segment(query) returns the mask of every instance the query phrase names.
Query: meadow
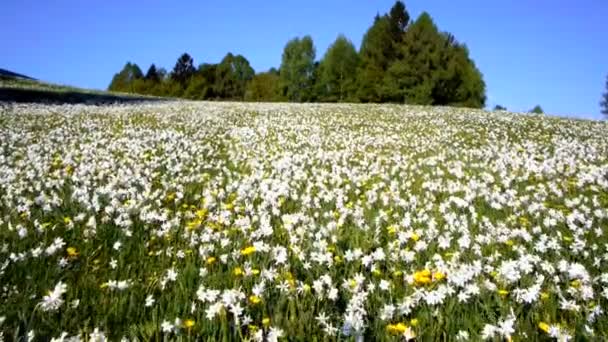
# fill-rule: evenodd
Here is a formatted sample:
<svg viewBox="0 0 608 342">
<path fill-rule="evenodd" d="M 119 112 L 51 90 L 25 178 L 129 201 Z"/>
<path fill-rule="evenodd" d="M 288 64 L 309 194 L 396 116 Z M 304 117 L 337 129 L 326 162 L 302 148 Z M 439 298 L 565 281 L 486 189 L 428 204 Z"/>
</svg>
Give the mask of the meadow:
<svg viewBox="0 0 608 342">
<path fill-rule="evenodd" d="M 608 341 L 608 123 L 443 107 L 331 104 L 259 104 L 174 101 L 103 106 L 19 104 L 0 106 L 0 330 L 4 339 L 71 341 L 133 340 L 470 341 Z"/>
</svg>

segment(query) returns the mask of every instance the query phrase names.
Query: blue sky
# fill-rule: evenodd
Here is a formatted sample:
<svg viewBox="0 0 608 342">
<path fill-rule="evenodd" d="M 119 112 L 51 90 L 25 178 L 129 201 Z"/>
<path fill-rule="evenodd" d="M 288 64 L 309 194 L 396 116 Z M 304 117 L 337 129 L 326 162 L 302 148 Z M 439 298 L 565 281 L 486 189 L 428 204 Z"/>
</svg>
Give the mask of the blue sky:
<svg viewBox="0 0 608 342">
<path fill-rule="evenodd" d="M 349 0 L 269 1 L 154 1 L 116 0 L 94 1 L 70 0 L 51 1 L 29 0 L 3 0 L 0 5 L 0 32 L 3 44 L 0 56 L 0 67 L 52 82 L 90 88 L 106 89 L 114 73 L 120 70 L 126 61 L 137 62 L 145 73 L 151 62 L 170 70 L 181 53 L 189 52 L 197 64 L 204 62 L 218 62 L 228 51 L 243 54 L 257 71 L 279 66 L 283 47 L 290 38 L 310 33 L 315 43 L 318 60 L 338 34 L 343 33 L 358 47 L 375 14 L 387 12 L 395 1 L 390 0 L 358 1 Z M 601 118 L 598 102 L 603 91 L 608 70 L 608 0 L 532 0 L 496 1 L 480 0 L 452 1 L 406 0 L 405 4 L 413 18 L 423 11 L 429 12 L 441 29 L 449 31 L 469 46 L 472 57 L 482 72 L 487 85 L 488 107 L 501 104 L 511 110 L 526 111 L 538 103 L 550 114 L 588 118 Z"/>
</svg>

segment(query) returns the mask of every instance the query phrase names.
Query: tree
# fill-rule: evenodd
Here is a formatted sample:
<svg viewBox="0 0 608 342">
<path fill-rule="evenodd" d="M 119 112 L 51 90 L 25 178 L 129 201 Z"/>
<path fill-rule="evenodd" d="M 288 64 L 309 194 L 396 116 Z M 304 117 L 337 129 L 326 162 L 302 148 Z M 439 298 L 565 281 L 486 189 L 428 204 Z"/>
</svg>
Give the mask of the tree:
<svg viewBox="0 0 608 342">
<path fill-rule="evenodd" d="M 216 86 L 215 90 L 217 95 L 221 98 L 225 99 L 242 100 L 244 97 L 247 83 L 254 77 L 255 72 L 245 57 L 228 53 L 221 61 L 216 70 Z"/>
<path fill-rule="evenodd" d="M 135 80 L 143 78 L 143 74 L 139 66 L 135 63 L 127 62 L 121 71 L 113 76 L 112 80 L 107 90 L 113 91 L 128 92 L 134 92 L 133 83 Z"/>
<path fill-rule="evenodd" d="M 362 41 L 360 51 L 360 64 L 357 74 L 357 96 L 360 101 L 365 102 L 375 102 L 400 101 L 391 90 L 386 88 L 383 81 L 389 68 L 397 59 L 401 57 L 400 50 L 410 19 L 410 17 L 403 2 L 398 0 L 386 15 L 376 15 L 372 25 L 365 34 Z"/>
<path fill-rule="evenodd" d="M 606 78 L 606 83 L 605 88 L 606 86 L 606 92 L 602 95 L 602 99 L 600 103 L 601 109 L 601 113 L 604 115 L 608 116 L 608 75 Z"/>
<path fill-rule="evenodd" d="M 543 114 L 544 112 L 540 105 L 536 105 L 535 107 L 530 110 L 530 113 L 537 114 Z"/>
<path fill-rule="evenodd" d="M 382 83 L 385 73 L 392 61 L 391 57 L 395 55 L 391 29 L 391 24 L 387 16 L 376 16 L 373 24 L 364 35 L 361 45 L 360 52 L 360 65 L 357 74 L 357 98 L 362 102 L 381 102 L 386 98 L 383 95 Z"/>
<path fill-rule="evenodd" d="M 184 52 L 178 59 L 175 65 L 171 74 L 171 78 L 176 82 L 181 85 L 182 88 L 186 88 L 187 84 L 195 73 L 195 69 L 193 65 L 193 58 L 188 54 Z"/>
<path fill-rule="evenodd" d="M 156 83 L 160 82 L 160 77 L 156 68 L 155 64 L 151 64 L 147 72 L 146 71 L 145 79 L 152 82 Z"/>
<path fill-rule="evenodd" d="M 410 17 L 403 2 L 401 1 L 396 1 L 396 2 L 391 9 L 388 16 L 390 24 L 390 29 L 394 43 L 399 43 L 403 39 L 403 35 L 409 22 Z"/>
<path fill-rule="evenodd" d="M 320 64 L 320 68 L 319 72 L 320 76 L 319 83 L 319 94 L 320 100 L 333 102 L 338 101 L 344 101 L 353 97 L 356 89 L 356 73 L 358 62 L 358 54 L 352 42 L 340 34 L 333 44 L 328 49 Z"/>
<path fill-rule="evenodd" d="M 301 102 L 310 101 L 313 94 L 313 78 L 315 53 L 315 49 L 311 36 L 305 36 L 302 38 L 294 38 L 287 43 L 282 54 L 282 62 L 280 68 L 280 75 L 281 85 L 286 98 L 290 101 Z"/>
<path fill-rule="evenodd" d="M 434 72 L 440 68 L 441 56 L 442 37 L 429 14 L 424 11 L 419 17 L 409 28 L 405 34 L 403 44 L 399 45 L 401 58 L 391 65 L 384 80 L 384 88 L 389 97 L 399 102 L 428 105 L 433 104 Z"/>
<path fill-rule="evenodd" d="M 202 63 L 204 64 L 199 65 L 198 69 L 196 73 L 204 82 L 204 86 L 202 90 L 202 99 L 213 99 L 217 97 L 216 92 L 216 86 L 217 70 L 218 64 Z"/>
<path fill-rule="evenodd" d="M 268 102 L 273 101 L 277 101 L 281 99 L 279 94 L 280 88 L 279 89 L 280 77 L 276 71 L 277 70 L 260 73 L 255 75 L 252 80 L 248 83 L 244 98 L 247 101 Z"/>
<path fill-rule="evenodd" d="M 457 42 L 453 35 L 446 33 L 441 33 L 428 13 L 424 12 L 409 27 L 400 46 L 399 57 L 389 68 L 383 82 L 383 91 L 390 100 L 394 101 L 425 105 L 443 105 L 462 106 L 480 108 L 485 105 L 485 84 L 482 76 L 469 56 L 467 47 Z"/>
<path fill-rule="evenodd" d="M 507 109 L 507 108 L 501 105 L 497 105 L 499 104 L 495 105 L 494 109 L 492 110 L 497 111 L 506 111 Z"/>
</svg>

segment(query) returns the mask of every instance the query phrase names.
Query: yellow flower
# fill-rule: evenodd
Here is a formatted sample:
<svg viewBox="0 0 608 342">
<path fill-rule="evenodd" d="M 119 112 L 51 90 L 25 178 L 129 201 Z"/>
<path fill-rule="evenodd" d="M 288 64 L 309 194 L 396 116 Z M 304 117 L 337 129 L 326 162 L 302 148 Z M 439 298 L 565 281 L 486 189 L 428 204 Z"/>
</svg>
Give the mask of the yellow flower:
<svg viewBox="0 0 608 342">
<path fill-rule="evenodd" d="M 260 272 L 260 270 L 256 269 L 252 269 L 252 271 L 251 271 L 253 275 L 258 275 Z"/>
<path fill-rule="evenodd" d="M 262 324 L 267 327 L 270 325 L 270 318 L 267 317 L 262 320 Z"/>
<path fill-rule="evenodd" d="M 214 263 L 216 260 L 216 258 L 212 256 L 211 256 L 207 258 L 206 263 L 210 265 Z"/>
<path fill-rule="evenodd" d="M 253 295 L 252 294 L 249 298 L 249 301 L 253 304 L 255 305 L 256 304 L 260 303 L 262 300 L 259 296 Z"/>
<path fill-rule="evenodd" d="M 196 219 L 187 223 L 187 229 L 191 231 L 196 229 L 199 228 L 202 222 L 200 219 Z"/>
<path fill-rule="evenodd" d="M 508 246 L 513 246 L 515 244 L 514 241 L 509 239 L 510 240 L 508 240 L 504 243 Z"/>
<path fill-rule="evenodd" d="M 195 321 L 191 319 L 185 319 L 183 323 L 184 327 L 190 329 L 188 328 L 192 328 L 195 324 Z"/>
<path fill-rule="evenodd" d="M 431 283 L 432 282 L 431 277 L 431 271 L 427 269 L 423 269 L 425 270 L 419 271 L 414 273 L 414 280 L 417 286 L 418 285 L 426 285 Z"/>
<path fill-rule="evenodd" d="M 503 289 L 499 289 L 501 290 L 498 290 L 498 294 L 501 296 L 503 296 L 503 297 L 508 295 L 509 293 L 509 291 Z"/>
<path fill-rule="evenodd" d="M 547 300 L 549 297 L 549 293 L 545 292 L 541 292 L 540 294 L 540 298 L 543 300 Z"/>
<path fill-rule="evenodd" d="M 392 235 L 396 233 L 397 229 L 394 225 L 392 225 L 387 228 L 388 233 Z"/>
<path fill-rule="evenodd" d="M 72 221 L 70 217 L 64 217 L 63 221 L 64 221 L 65 224 L 70 224 Z"/>
<path fill-rule="evenodd" d="M 399 277 L 403 275 L 403 272 L 399 270 L 397 270 L 393 272 L 393 276 L 395 277 Z"/>
<path fill-rule="evenodd" d="M 68 247 L 66 251 L 67 251 L 68 256 L 73 257 L 77 257 L 79 254 L 76 248 L 74 247 Z"/>
<path fill-rule="evenodd" d="M 571 286 L 574 288 L 579 288 L 581 285 L 581 281 L 578 279 L 571 281 Z"/>
<path fill-rule="evenodd" d="M 239 267 L 235 267 L 233 271 L 233 273 L 235 276 L 239 276 L 243 275 L 243 270 Z"/>
<path fill-rule="evenodd" d="M 405 333 L 408 328 L 405 324 L 400 322 L 401 323 L 393 324 L 388 324 L 386 328 L 389 333 L 393 335 L 400 335 L 404 333 Z"/>
<path fill-rule="evenodd" d="M 248 325 L 248 328 L 251 332 L 255 333 L 258 329 L 258 327 L 254 325 L 250 325 L 252 324 Z"/>
<path fill-rule="evenodd" d="M 421 238 L 420 237 L 418 234 L 414 233 L 411 235 L 411 239 L 416 242 L 417 241 Z"/>
<path fill-rule="evenodd" d="M 539 329 L 547 333 L 549 332 L 550 328 L 549 324 L 548 324 L 544 322 L 539 322 L 538 325 Z"/>
<path fill-rule="evenodd" d="M 373 271 L 372 269 L 372 274 L 377 277 L 378 277 L 382 275 L 382 272 L 379 270 L 378 269 L 374 269 Z"/>
<path fill-rule="evenodd" d="M 419 322 L 417 318 L 416 320 L 415 318 L 411 320 L 410 321 L 410 325 L 414 327 L 418 325 Z"/>
<path fill-rule="evenodd" d="M 438 281 L 440 281 L 446 278 L 447 277 L 447 275 L 440 271 L 436 271 L 438 272 L 433 273 L 433 280 Z"/>
<path fill-rule="evenodd" d="M 339 255 L 335 255 L 337 256 L 334 256 L 334 262 L 337 263 L 341 263 L 342 259 Z"/>
<path fill-rule="evenodd" d="M 254 253 L 256 250 L 255 246 L 250 246 L 241 250 L 241 255 L 246 256 L 247 256 Z"/>
</svg>

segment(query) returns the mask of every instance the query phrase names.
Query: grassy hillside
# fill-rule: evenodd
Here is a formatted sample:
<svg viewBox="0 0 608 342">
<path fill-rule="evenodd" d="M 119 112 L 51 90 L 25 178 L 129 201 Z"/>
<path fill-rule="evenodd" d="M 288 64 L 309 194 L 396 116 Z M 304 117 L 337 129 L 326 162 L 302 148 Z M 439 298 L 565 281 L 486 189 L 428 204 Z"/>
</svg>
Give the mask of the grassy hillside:
<svg viewBox="0 0 608 342">
<path fill-rule="evenodd" d="M 31 333 L 42 340 L 60 336 L 92 338 L 155 340 L 277 340 L 325 341 L 344 340 L 389 341 L 541 341 L 556 340 L 601 341 L 608 339 L 608 189 L 608 123 L 460 109 L 379 105 L 273 104 L 165 102 L 112 106 L 67 106 L 17 105 L 0 110 L 0 329 L 8 340 Z"/>
<path fill-rule="evenodd" d="M 41 102 L 44 103 L 69 103 L 73 104 L 78 103 L 96 104 L 120 102 L 135 102 L 161 100 L 162 98 L 152 96 L 140 95 L 85 89 L 68 86 L 60 85 L 29 79 L 14 77 L 4 75 L 0 77 L 0 101 L 23 103 Z"/>
</svg>

